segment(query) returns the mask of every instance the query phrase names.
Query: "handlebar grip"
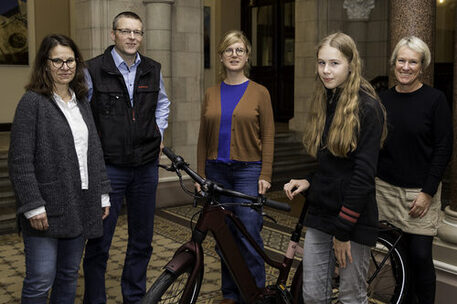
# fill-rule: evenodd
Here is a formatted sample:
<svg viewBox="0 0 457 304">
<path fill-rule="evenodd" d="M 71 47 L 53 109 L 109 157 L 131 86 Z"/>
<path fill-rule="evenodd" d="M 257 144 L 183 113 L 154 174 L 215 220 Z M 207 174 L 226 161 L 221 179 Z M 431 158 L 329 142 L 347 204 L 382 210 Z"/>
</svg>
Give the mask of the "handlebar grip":
<svg viewBox="0 0 457 304">
<path fill-rule="evenodd" d="M 290 205 L 286 203 L 276 201 L 267 199 L 264 203 L 265 206 L 271 207 L 275 209 L 286 211 L 290 211 L 291 209 Z"/>
<path fill-rule="evenodd" d="M 162 150 L 163 154 L 164 153 L 173 163 L 177 157 L 175 153 L 167 147 L 164 147 Z"/>
</svg>

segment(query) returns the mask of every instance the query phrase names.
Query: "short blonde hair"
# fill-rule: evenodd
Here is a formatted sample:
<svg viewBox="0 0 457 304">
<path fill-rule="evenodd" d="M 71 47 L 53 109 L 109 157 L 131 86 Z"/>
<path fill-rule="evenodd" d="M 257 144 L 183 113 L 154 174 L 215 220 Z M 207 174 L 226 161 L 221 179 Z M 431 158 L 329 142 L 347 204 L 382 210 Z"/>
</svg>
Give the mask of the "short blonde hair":
<svg viewBox="0 0 457 304">
<path fill-rule="evenodd" d="M 421 62 L 424 69 L 428 67 L 431 61 L 431 53 L 428 46 L 424 41 L 419 38 L 415 36 L 408 36 L 403 38 L 398 42 L 393 51 L 390 61 L 391 66 L 395 66 L 396 61 L 399 51 L 401 47 L 405 46 L 414 51 L 418 53 L 422 56 Z"/>
<path fill-rule="evenodd" d="M 251 53 L 251 45 L 245 34 L 242 32 L 237 30 L 233 30 L 226 33 L 219 44 L 217 51 L 220 56 L 223 56 L 224 51 L 231 45 L 235 43 L 240 42 L 244 44 L 246 49 L 246 53 L 248 61 L 246 63 L 243 70 L 245 76 L 248 77 L 250 68 L 251 67 L 249 58 Z M 223 81 L 226 77 L 226 70 L 224 64 L 220 61 L 220 71 L 218 77 L 219 81 Z"/>
</svg>

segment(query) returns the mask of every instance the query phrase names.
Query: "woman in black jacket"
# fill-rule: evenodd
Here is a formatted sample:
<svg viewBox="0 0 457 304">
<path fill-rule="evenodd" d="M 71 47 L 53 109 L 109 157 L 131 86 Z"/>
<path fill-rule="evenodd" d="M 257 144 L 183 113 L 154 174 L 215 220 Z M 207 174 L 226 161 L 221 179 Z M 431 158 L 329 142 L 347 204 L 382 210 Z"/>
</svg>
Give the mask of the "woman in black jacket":
<svg viewBox="0 0 457 304">
<path fill-rule="evenodd" d="M 50 35 L 44 38 L 36 56 L 30 82 L 26 87 L 27 91 L 19 101 L 12 126 L 8 164 L 12 183 L 17 199 L 17 216 L 23 236 L 26 265 L 26 276 L 23 283 L 21 303 L 46 303 L 51 288 L 50 303 L 74 303 L 80 261 L 86 239 L 102 236 L 103 231 L 102 220 L 108 215 L 110 206 L 108 194 L 110 185 L 106 175 L 102 151 L 87 99 L 87 89 L 85 83 L 83 59 L 75 43 L 68 37 L 61 35 Z"/>
<path fill-rule="evenodd" d="M 317 72 L 315 89 L 310 118 L 305 129 L 304 143 L 307 151 L 318 159 L 319 167 L 314 175 L 302 180 L 292 180 L 283 187 L 290 200 L 302 191 L 307 191 L 308 212 L 305 223 L 307 229 L 304 248 L 303 269 L 304 274 L 303 293 L 305 303 L 330 303 L 332 291 L 331 280 L 335 267 L 335 258 L 340 267 L 340 281 L 339 298 L 342 303 L 367 303 L 366 286 L 366 277 L 369 263 L 370 247 L 376 243 L 377 234 L 378 214 L 375 197 L 375 178 L 378 155 L 385 129 L 385 114 L 373 88 L 361 75 L 361 61 L 353 39 L 342 33 L 335 33 L 323 39 L 317 47 Z"/>
</svg>

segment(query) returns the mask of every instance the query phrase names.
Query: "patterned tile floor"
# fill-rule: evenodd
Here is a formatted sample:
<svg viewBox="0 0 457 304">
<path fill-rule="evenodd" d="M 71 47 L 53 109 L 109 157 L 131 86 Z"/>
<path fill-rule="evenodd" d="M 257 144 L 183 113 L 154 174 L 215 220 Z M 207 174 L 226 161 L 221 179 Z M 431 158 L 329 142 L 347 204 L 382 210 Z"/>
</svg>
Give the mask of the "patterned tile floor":
<svg viewBox="0 0 457 304">
<path fill-rule="evenodd" d="M 175 207 L 158 210 L 155 221 L 155 230 L 153 244 L 153 254 L 148 269 L 148 287 L 162 271 L 162 266 L 166 264 L 180 244 L 190 239 L 190 232 L 189 223 L 191 216 L 199 210 L 191 206 L 186 206 Z M 16 234 L 0 235 L 0 303 L 19 303 L 21 287 L 24 274 L 23 240 Z M 108 303 L 123 303 L 120 289 L 120 280 L 127 239 L 127 227 L 125 215 L 120 217 L 112 245 L 108 265 L 106 280 Z M 288 243 L 291 231 L 295 225 L 297 219 L 289 214 L 268 209 L 268 214 L 277 220 L 279 224 L 275 224 L 266 219 L 262 233 L 267 253 L 277 258 L 284 252 Z M 205 252 L 205 268 L 204 281 L 198 303 L 206 304 L 217 303 L 221 299 L 220 286 L 220 264 L 219 259 L 214 249 L 214 239 L 209 235 L 203 244 Z M 76 303 L 82 303 L 81 297 L 83 292 L 83 277 L 82 270 L 80 270 Z M 276 275 L 275 270 L 267 266 L 267 283 L 272 283 Z"/>
</svg>

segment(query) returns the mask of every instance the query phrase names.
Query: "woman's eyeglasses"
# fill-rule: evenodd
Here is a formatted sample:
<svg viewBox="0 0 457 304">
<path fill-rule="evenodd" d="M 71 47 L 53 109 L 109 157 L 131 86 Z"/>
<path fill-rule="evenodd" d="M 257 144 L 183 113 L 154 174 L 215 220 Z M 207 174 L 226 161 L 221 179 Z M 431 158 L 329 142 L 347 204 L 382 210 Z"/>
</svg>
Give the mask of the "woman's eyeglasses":
<svg viewBox="0 0 457 304">
<path fill-rule="evenodd" d="M 75 68 L 76 64 L 76 60 L 74 58 L 70 58 L 66 60 L 63 60 L 59 58 L 48 58 L 48 60 L 50 60 L 52 64 L 55 68 L 60 69 L 62 68 L 65 63 L 69 69 L 71 69 Z"/>
<path fill-rule="evenodd" d="M 244 56 L 242 55 L 246 54 L 246 50 L 242 48 L 238 48 L 234 49 L 232 48 L 228 48 L 224 50 L 224 55 L 227 56 L 232 56 L 235 52 L 237 56 Z"/>
</svg>

